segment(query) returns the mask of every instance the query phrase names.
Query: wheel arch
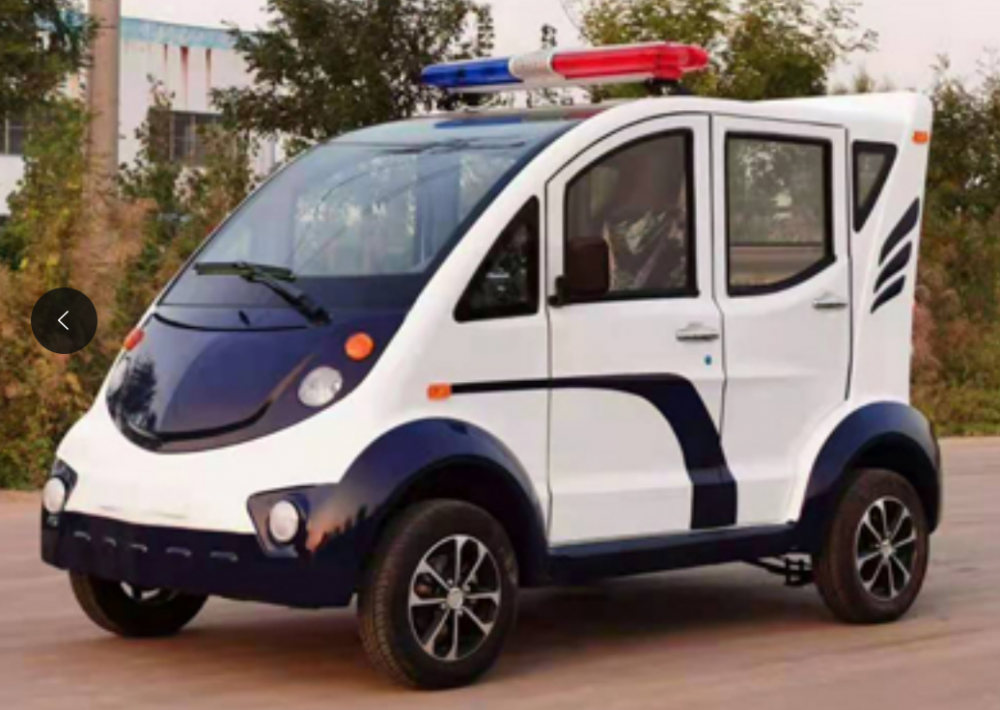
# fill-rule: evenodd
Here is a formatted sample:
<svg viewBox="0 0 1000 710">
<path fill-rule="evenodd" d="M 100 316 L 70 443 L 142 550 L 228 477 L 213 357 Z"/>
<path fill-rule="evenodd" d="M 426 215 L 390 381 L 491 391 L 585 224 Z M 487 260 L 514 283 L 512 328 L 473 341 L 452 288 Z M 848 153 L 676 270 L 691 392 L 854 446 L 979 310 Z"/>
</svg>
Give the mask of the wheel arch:
<svg viewBox="0 0 1000 710">
<path fill-rule="evenodd" d="M 470 423 L 449 419 L 424 419 L 403 424 L 385 433 L 368 446 L 351 465 L 340 483 L 336 484 L 325 507 L 317 516 L 329 533 L 318 555 L 336 558 L 342 571 L 352 575 L 355 589 L 388 524 L 411 503 L 436 497 L 460 499 L 484 508 L 503 525 L 515 548 L 524 585 L 539 584 L 544 578 L 547 547 L 544 512 L 527 473 L 514 454 L 494 435 Z"/>
<path fill-rule="evenodd" d="M 796 527 L 797 546 L 804 551 L 816 552 L 822 544 L 837 504 L 860 469 L 879 468 L 893 471 L 907 479 L 916 490 L 924 506 L 931 532 L 938 527 L 942 513 L 942 488 L 940 450 L 930 422 L 916 409 L 909 405 L 897 402 L 879 402 L 866 405 L 854 411 L 839 424 L 825 441 L 812 467 L 801 515 Z"/>
</svg>

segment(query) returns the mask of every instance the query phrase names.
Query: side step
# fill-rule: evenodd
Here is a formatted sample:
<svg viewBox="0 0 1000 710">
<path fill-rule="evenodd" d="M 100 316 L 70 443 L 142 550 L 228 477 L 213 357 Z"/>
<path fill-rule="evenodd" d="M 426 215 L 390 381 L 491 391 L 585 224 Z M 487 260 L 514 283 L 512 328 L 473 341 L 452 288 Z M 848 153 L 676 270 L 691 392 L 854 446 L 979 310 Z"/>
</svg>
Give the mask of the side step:
<svg viewBox="0 0 1000 710">
<path fill-rule="evenodd" d="M 752 561 L 748 561 L 748 564 L 784 578 L 785 585 L 791 587 L 803 587 L 811 585 L 814 581 L 814 576 L 811 563 L 808 559 L 799 557 L 795 558 L 785 556 L 773 561 L 764 559 Z"/>
</svg>

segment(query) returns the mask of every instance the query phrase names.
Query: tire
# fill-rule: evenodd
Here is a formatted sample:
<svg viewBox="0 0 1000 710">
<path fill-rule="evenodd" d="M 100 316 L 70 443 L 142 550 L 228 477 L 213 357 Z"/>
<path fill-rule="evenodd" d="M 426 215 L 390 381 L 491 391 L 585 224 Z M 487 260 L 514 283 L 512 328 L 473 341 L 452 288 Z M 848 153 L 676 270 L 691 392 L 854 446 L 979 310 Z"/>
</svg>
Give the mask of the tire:
<svg viewBox="0 0 1000 710">
<path fill-rule="evenodd" d="M 72 590 L 80 606 L 88 617 L 99 627 L 111 633 L 128 638 L 150 638 L 171 636 L 177 633 L 199 613 L 207 600 L 206 596 L 193 596 L 165 590 L 143 590 L 121 583 L 101 579 L 88 575 L 70 572 Z"/>
<path fill-rule="evenodd" d="M 814 557 L 815 580 L 822 598 L 832 613 L 843 622 L 858 624 L 875 624 L 896 621 L 910 609 L 920 592 L 925 579 L 929 557 L 929 529 L 923 504 L 912 485 L 900 475 L 889 470 L 860 470 L 837 506 L 822 551 Z"/>
<path fill-rule="evenodd" d="M 469 684 L 493 666 L 517 615 L 518 571 L 515 553 L 503 527 L 484 510 L 461 501 L 433 500 L 415 504 L 392 522 L 381 540 L 359 591 L 358 607 L 360 635 L 365 650 L 372 664 L 396 683 L 420 689 L 445 689 Z M 461 573 L 452 573 L 458 556 Z M 465 585 L 466 592 L 456 583 L 456 577 Z M 411 605 L 412 597 L 423 602 Z"/>
</svg>

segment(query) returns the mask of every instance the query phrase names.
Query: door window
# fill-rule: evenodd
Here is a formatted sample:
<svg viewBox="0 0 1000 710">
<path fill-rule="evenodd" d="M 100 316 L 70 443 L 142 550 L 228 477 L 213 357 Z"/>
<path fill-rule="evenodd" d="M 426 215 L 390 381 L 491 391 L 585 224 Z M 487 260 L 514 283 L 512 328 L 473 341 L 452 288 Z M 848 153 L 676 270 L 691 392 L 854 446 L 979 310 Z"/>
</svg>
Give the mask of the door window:
<svg viewBox="0 0 1000 710">
<path fill-rule="evenodd" d="M 687 130 L 640 140 L 622 147 L 588 167 L 568 185 L 566 201 L 565 275 L 573 301 L 691 295 L 696 292 L 693 236 L 692 135 Z"/>
<path fill-rule="evenodd" d="M 831 147 L 827 142 L 777 137 L 732 136 L 727 139 L 727 226 L 728 288 L 730 295 L 737 296 L 775 292 L 806 280 L 833 262 L 832 168 Z"/>
<path fill-rule="evenodd" d="M 539 265 L 539 200 L 533 197 L 520 211 L 500 236 L 477 271 L 456 308 L 455 317 L 460 322 L 528 315 L 534 314 L 538 311 L 540 270 Z"/>
<path fill-rule="evenodd" d="M 854 144 L 854 215 L 855 231 L 862 230 L 876 204 L 887 181 L 895 161 L 897 153 L 896 146 L 889 144 L 859 142 Z"/>
</svg>

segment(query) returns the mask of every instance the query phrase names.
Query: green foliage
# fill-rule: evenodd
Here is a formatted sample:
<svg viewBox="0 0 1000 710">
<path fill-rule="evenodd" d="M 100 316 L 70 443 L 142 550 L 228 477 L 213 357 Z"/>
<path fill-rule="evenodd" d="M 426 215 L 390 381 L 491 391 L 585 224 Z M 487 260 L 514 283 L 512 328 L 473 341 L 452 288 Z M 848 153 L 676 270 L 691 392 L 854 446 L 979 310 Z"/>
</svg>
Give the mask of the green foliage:
<svg viewBox="0 0 1000 710">
<path fill-rule="evenodd" d="M 915 349 L 914 397 L 917 403 L 932 416 L 943 432 L 957 434 L 1000 433 L 1000 268 L 1000 69 L 988 66 L 981 81 L 970 87 L 949 74 L 947 62 L 941 63 L 933 95 L 936 111 L 924 228 Z"/>
<path fill-rule="evenodd" d="M 439 95 L 419 82 L 422 68 L 431 63 L 487 55 L 492 49 L 494 34 L 490 9 L 471 0 L 268 0 L 267 7 L 273 18 L 264 31 L 248 33 L 233 29 L 236 46 L 257 78 L 253 87 L 216 92 L 215 98 L 236 125 L 267 135 L 280 133 L 291 137 L 293 149 L 361 127 L 406 117 L 435 107 Z"/>
<path fill-rule="evenodd" d="M 210 230 L 244 198 L 254 181 L 248 159 L 253 147 L 244 134 L 218 131 L 208 135 L 207 164 L 199 170 L 186 170 L 168 161 L 164 145 L 169 97 L 157 89 L 154 111 L 139 132 L 141 150 L 136 164 L 121 171 L 121 199 L 108 201 L 98 230 L 91 206 L 84 197 L 84 146 L 88 119 L 81 105 L 67 100 L 52 101 L 32 116 L 32 128 L 26 146 L 26 173 L 17 193 L 11 198 L 12 218 L 3 243 L 16 254 L 14 266 L 0 264 L 0 442 L 0 488 L 37 486 L 47 472 L 58 441 L 91 403 L 125 335 L 173 273 Z M 99 322 L 98 336 L 85 350 L 70 356 L 58 356 L 41 348 L 30 333 L 31 306 L 46 290 L 68 284 L 86 293 L 97 306 Z"/>
<path fill-rule="evenodd" d="M 26 485 L 47 467 L 59 435 L 86 408 L 88 401 L 81 390 L 80 373 L 89 365 L 81 358 L 71 360 L 47 352 L 38 345 L 31 334 L 30 315 L 33 304 L 47 290 L 65 284 L 83 255 L 76 249 L 82 235 L 84 150 L 87 120 L 81 106 L 72 101 L 54 101 L 33 113 L 33 129 L 25 145 L 25 177 L 20 189 L 11 200 L 12 216 L 6 239 L 17 243 L 17 272 L 0 264 L 0 429 L 3 445 L 0 449 L 0 488 Z"/>
<path fill-rule="evenodd" d="M 147 205 L 147 214 L 143 225 L 141 249 L 131 269 L 121 277 L 118 295 L 120 324 L 124 327 L 134 323 L 170 277 L 213 229 L 253 190 L 255 180 L 249 160 L 255 145 L 246 131 L 227 131 L 217 127 L 203 128 L 201 137 L 207 145 L 205 165 L 194 171 L 170 160 L 169 151 L 171 136 L 170 112 L 173 98 L 158 83 L 152 86 L 153 102 L 146 121 L 137 131 L 140 149 L 134 164 L 123 167 L 120 176 L 121 193 L 126 200 Z"/>
<path fill-rule="evenodd" d="M 829 74 L 837 61 L 856 51 L 868 51 L 874 47 L 876 36 L 871 32 L 860 30 L 855 19 L 857 3 L 850 0 L 832 0 L 821 9 L 809 0 L 601 0 L 593 0 L 584 13 L 582 33 L 588 42 L 597 45 L 666 40 L 698 44 L 707 49 L 714 59 L 711 70 L 687 76 L 682 83 L 699 95 L 748 100 L 755 100 L 827 94 Z M 595 98 L 644 95 L 644 88 L 632 86 L 592 91 Z"/>
<path fill-rule="evenodd" d="M 0 116 L 21 116 L 52 96 L 68 74 L 79 71 L 84 64 L 91 28 L 76 11 L 76 3 L 71 0 L 0 0 Z"/>
</svg>

